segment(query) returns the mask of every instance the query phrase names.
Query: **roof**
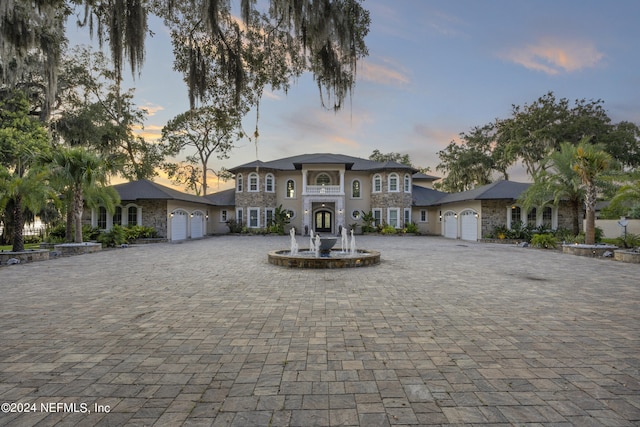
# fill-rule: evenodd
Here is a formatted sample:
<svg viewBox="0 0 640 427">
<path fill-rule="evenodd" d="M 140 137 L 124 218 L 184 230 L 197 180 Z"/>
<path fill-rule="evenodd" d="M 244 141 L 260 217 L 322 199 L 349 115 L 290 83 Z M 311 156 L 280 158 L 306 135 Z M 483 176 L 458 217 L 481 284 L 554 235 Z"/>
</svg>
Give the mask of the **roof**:
<svg viewBox="0 0 640 427">
<path fill-rule="evenodd" d="M 217 206 L 235 206 L 235 188 L 225 190 L 203 196 L 207 199 L 213 204 Z"/>
<path fill-rule="evenodd" d="M 230 172 L 235 173 L 243 169 L 250 169 L 261 168 L 286 171 L 301 170 L 303 165 L 310 164 L 344 164 L 347 170 L 358 171 L 371 171 L 387 169 L 406 170 L 414 173 L 418 171 L 410 166 L 396 162 L 389 161 L 385 162 L 379 162 L 345 155 L 328 153 L 316 153 L 314 154 L 307 154 L 289 157 L 266 162 L 257 160 L 229 169 Z"/>
<path fill-rule="evenodd" d="M 415 180 L 428 180 L 432 181 L 440 179 L 440 177 L 435 176 L 422 173 L 423 172 L 419 172 L 414 174 L 413 173 L 412 179 Z"/>
<path fill-rule="evenodd" d="M 203 197 L 185 193 L 156 183 L 150 180 L 145 179 L 116 185 L 113 186 L 120 196 L 121 200 L 133 201 L 134 200 L 176 200 L 211 205 L 212 203 L 207 199 Z"/>
<path fill-rule="evenodd" d="M 531 184 L 527 183 L 521 183 L 512 181 L 501 180 L 470 190 L 462 192 L 448 194 L 439 200 L 438 200 L 437 204 L 442 204 L 449 203 L 472 200 L 494 200 L 498 199 L 507 200 L 514 200 L 518 198 L 522 192 L 526 190 Z"/>
<path fill-rule="evenodd" d="M 431 188 L 427 188 L 417 185 L 412 185 L 413 206 L 429 206 L 435 204 L 439 200 L 446 196 L 448 194 Z"/>
</svg>

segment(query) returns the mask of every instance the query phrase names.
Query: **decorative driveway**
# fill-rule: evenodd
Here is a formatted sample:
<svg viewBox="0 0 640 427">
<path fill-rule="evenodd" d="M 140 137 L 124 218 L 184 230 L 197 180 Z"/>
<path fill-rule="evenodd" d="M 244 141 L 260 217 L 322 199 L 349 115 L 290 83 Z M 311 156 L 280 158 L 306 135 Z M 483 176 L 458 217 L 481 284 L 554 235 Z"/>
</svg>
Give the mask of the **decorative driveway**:
<svg viewBox="0 0 640 427">
<path fill-rule="evenodd" d="M 381 251 L 380 266 L 339 270 L 299 270 L 268 265 L 267 251 L 289 248 L 288 237 L 224 236 L 176 244 L 144 245 L 0 268 L 0 425 L 25 426 L 121 426 L 295 426 L 476 425 L 631 426 L 640 424 L 640 266 L 514 246 L 462 242 L 433 237 L 356 236 L 358 248 Z M 302 248 L 308 240 L 298 236 Z"/>
</svg>

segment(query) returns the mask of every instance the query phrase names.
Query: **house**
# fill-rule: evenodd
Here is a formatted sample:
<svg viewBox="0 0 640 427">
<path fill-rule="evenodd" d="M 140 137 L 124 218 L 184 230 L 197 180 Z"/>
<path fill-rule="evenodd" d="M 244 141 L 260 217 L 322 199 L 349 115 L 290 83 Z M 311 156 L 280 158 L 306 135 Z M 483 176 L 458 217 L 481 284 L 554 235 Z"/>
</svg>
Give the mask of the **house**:
<svg viewBox="0 0 640 427">
<path fill-rule="evenodd" d="M 213 232 L 209 228 L 209 215 L 216 206 L 206 198 L 182 192 L 153 182 L 149 180 L 140 180 L 113 186 L 120 196 L 121 202 L 113 215 L 109 215 L 104 207 L 91 210 L 85 210 L 87 216 L 83 221 L 101 229 L 110 229 L 114 224 L 123 225 L 142 225 L 152 227 L 157 231 L 158 236 L 173 241 L 201 238 Z"/>
<path fill-rule="evenodd" d="M 486 236 L 497 226 L 511 227 L 516 223 L 570 228 L 575 215 L 568 206 L 546 206 L 525 211 L 516 201 L 529 184 L 509 181 L 499 181 L 464 192 L 448 194 L 434 189 L 433 184 L 437 177 L 421 173 L 412 167 L 394 162 L 380 162 L 339 154 L 317 153 L 289 157 L 266 162 L 254 161 L 229 169 L 234 176 L 235 187 L 202 197 L 191 195 L 145 180 L 115 186 L 122 200 L 120 211 L 110 219 L 103 209 L 92 213 L 91 224 L 108 229 L 112 223 L 127 224 L 135 223 L 155 227 L 160 235 L 174 241 L 201 237 L 206 234 L 221 234 L 229 232 L 228 221 L 233 220 L 250 229 L 259 230 L 267 227 L 279 206 L 286 211 L 290 222 L 285 232 L 293 226 L 298 234 L 308 235 L 312 231 L 322 234 L 339 234 L 343 227 L 363 226 L 362 212 L 373 214 L 376 225 L 385 224 L 400 229 L 413 222 L 421 233 L 474 241 Z"/>
</svg>

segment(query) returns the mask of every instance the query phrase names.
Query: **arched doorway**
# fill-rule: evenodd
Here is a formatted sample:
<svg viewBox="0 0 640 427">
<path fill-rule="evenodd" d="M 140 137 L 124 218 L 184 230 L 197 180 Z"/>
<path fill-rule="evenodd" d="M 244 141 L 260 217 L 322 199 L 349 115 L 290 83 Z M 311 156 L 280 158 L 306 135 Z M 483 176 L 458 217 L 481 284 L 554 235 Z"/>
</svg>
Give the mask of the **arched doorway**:
<svg viewBox="0 0 640 427">
<path fill-rule="evenodd" d="M 314 228 L 315 232 L 319 233 L 323 232 L 324 233 L 331 233 L 332 229 L 332 212 L 328 210 L 320 210 L 315 212 L 315 221 Z"/>
</svg>

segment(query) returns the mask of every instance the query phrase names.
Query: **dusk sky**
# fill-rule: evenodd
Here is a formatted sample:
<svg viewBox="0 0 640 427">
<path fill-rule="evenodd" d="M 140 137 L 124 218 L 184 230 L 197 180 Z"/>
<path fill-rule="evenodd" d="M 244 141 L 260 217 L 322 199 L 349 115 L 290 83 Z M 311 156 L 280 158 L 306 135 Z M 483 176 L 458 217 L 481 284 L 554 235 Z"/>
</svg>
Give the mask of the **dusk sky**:
<svg viewBox="0 0 640 427">
<path fill-rule="evenodd" d="M 459 0 L 453 1 L 401 0 L 366 0 L 363 4 L 371 13 L 370 32 L 366 40 L 370 55 L 359 63 L 357 84 L 351 100 L 338 114 L 322 108 L 317 87 L 309 74 L 300 78 L 287 94 L 266 92 L 261 106 L 259 126 L 260 136 L 257 146 L 247 141 L 239 141 L 228 160 L 214 159 L 210 168 L 232 167 L 258 159 L 264 161 L 306 153 L 329 152 L 366 158 L 374 151 L 408 153 L 416 166 L 431 167 L 432 174 L 442 176 L 435 168 L 439 161 L 437 154 L 461 133 L 510 115 L 512 104 L 525 105 L 553 90 L 556 98 L 601 100 L 613 122 L 628 121 L 640 123 L 640 0 L 597 1 L 593 0 Z M 146 62 L 140 76 L 126 82 L 136 87 L 136 104 L 149 110 L 144 136 L 150 140 L 157 138 L 166 122 L 188 108 L 187 91 L 181 75 L 172 71 L 172 52 L 168 34 L 157 19 L 149 24 L 155 36 L 147 39 Z M 245 130 L 252 131 L 255 126 L 255 112 L 245 119 Z M 84 40 L 80 33 L 73 29 L 68 33 L 72 43 Z M 231 187 L 230 182 L 211 186 L 210 191 Z M 526 176 L 515 171 L 512 180 L 527 181 Z M 157 178 L 157 182 L 167 185 L 167 181 Z"/>
</svg>

